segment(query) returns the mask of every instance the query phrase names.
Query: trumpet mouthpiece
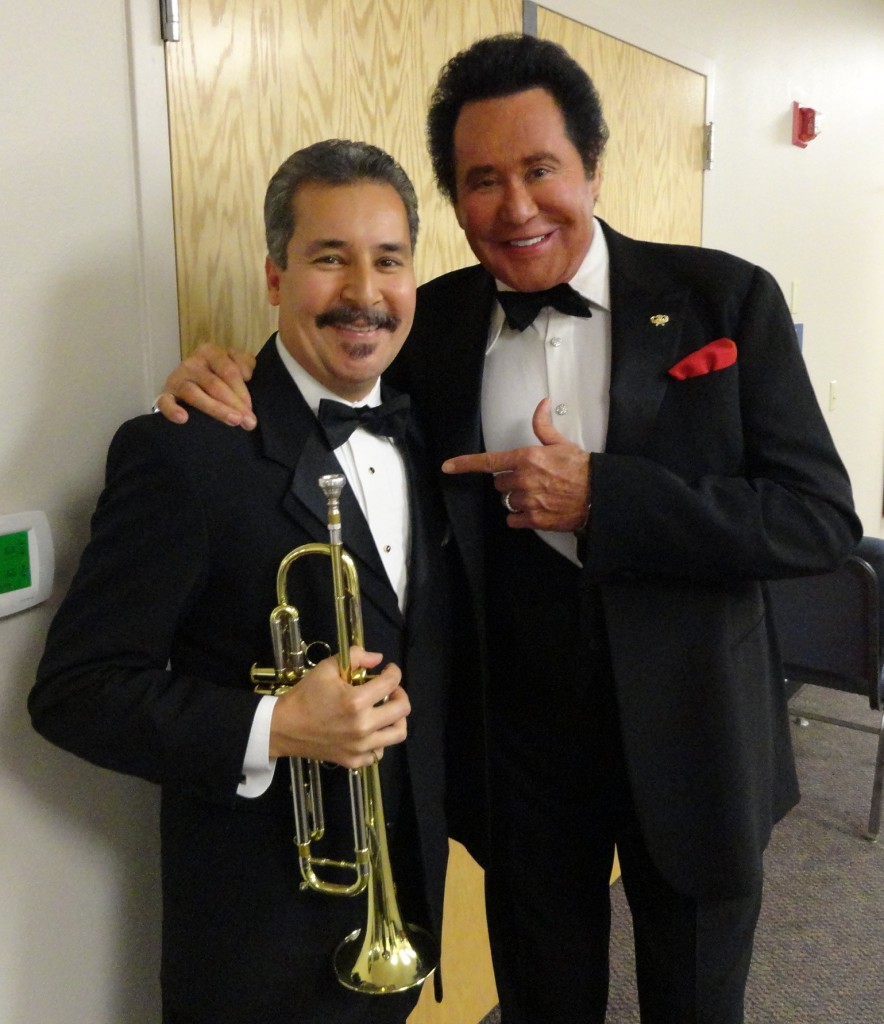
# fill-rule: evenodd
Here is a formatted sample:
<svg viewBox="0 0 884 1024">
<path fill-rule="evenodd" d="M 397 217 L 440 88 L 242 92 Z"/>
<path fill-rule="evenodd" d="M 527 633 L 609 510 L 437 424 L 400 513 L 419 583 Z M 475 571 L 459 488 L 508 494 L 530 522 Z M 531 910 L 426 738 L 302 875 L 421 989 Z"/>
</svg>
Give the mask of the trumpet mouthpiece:
<svg viewBox="0 0 884 1024">
<path fill-rule="evenodd" d="M 319 478 L 318 483 L 323 492 L 328 500 L 337 500 L 346 485 L 346 477 L 342 474 L 328 474 Z"/>
</svg>

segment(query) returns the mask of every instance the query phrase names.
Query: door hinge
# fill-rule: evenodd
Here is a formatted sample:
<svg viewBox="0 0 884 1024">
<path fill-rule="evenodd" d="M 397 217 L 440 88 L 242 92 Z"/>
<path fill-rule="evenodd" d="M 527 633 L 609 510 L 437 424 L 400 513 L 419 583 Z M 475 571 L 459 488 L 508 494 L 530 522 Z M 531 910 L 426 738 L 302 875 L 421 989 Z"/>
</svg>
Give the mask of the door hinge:
<svg viewBox="0 0 884 1024">
<path fill-rule="evenodd" d="M 523 0 L 522 9 L 522 34 L 537 37 L 538 33 L 538 19 L 537 4 L 531 0 Z"/>
<path fill-rule="evenodd" d="M 713 122 L 709 122 L 704 126 L 703 135 L 703 170 L 708 171 L 713 168 L 714 156 L 714 126 Z"/>
<path fill-rule="evenodd" d="M 162 40 L 168 42 L 176 42 L 180 41 L 180 33 L 179 10 L 178 0 L 160 0 L 161 36 Z"/>
</svg>

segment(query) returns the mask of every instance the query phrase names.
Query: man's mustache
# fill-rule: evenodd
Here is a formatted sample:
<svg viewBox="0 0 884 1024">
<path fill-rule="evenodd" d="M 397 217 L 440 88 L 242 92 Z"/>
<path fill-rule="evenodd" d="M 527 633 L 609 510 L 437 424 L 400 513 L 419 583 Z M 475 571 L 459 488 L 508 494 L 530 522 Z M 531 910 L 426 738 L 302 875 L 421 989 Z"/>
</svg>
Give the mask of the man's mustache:
<svg viewBox="0 0 884 1024">
<path fill-rule="evenodd" d="M 400 325 L 401 319 L 385 311 L 343 306 L 333 308 L 322 313 L 316 317 L 316 324 L 319 329 L 328 326 L 366 326 L 372 329 L 385 329 L 394 333 Z"/>
</svg>

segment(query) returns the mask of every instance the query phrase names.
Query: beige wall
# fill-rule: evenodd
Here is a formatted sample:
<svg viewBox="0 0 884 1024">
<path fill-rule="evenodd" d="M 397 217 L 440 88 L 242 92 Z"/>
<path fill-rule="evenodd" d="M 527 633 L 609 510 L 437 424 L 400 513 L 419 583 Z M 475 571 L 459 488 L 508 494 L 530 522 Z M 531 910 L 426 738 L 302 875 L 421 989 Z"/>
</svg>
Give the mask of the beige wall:
<svg viewBox="0 0 884 1024">
<path fill-rule="evenodd" d="M 125 3 L 101 0 L 85 5 L 47 0 L 3 18 L 0 119 L 2 202 L 0 206 L 0 417 L 0 514 L 42 508 L 50 518 L 58 555 L 57 586 L 50 603 L 0 621 L 0 1018 L 1 1024 L 154 1024 L 157 1020 L 156 792 L 146 784 L 102 772 L 50 748 L 31 732 L 24 704 L 51 611 L 63 591 L 86 533 L 110 435 L 120 420 L 145 407 L 154 386 L 147 384 L 151 329 L 162 327 L 142 283 L 142 249 L 150 234 L 141 231 L 135 152 L 136 127 L 148 112 L 133 116 Z M 167 341 L 163 364 L 174 358 L 174 329 L 160 331 Z M 162 223 L 162 215 L 154 212 L 151 231 Z"/>
<path fill-rule="evenodd" d="M 167 167 L 155 86 L 162 83 L 162 48 L 154 41 L 155 4 L 130 0 L 130 24 L 115 0 L 75 7 L 62 0 L 43 0 L 4 20 L 1 121 L 3 195 L 0 238 L 0 411 L 0 513 L 44 508 L 56 534 L 60 578 L 51 604 L 0 621 L 0 968 L 0 1024 L 155 1024 L 157 1019 L 156 796 L 150 787 L 81 765 L 31 735 L 23 705 L 47 623 L 84 540 L 110 434 L 118 421 L 145 408 L 175 351 Z M 884 331 L 878 311 L 884 262 L 884 5 L 878 0 L 783 0 L 775 6 L 764 0 L 633 0 L 629 3 L 551 0 L 547 6 L 566 14 L 592 12 L 597 27 L 619 25 L 633 43 L 691 49 L 714 63 L 715 72 L 716 165 L 706 181 L 704 243 L 739 253 L 772 269 L 788 294 L 797 280 L 798 318 L 805 321 L 805 352 L 818 393 L 825 402 L 829 380 L 839 380 L 839 406 L 827 417 L 851 472 L 866 531 L 880 535 L 884 421 Z M 819 108 L 827 117 L 824 134 L 803 152 L 789 145 L 788 115 L 793 98 Z"/>
</svg>

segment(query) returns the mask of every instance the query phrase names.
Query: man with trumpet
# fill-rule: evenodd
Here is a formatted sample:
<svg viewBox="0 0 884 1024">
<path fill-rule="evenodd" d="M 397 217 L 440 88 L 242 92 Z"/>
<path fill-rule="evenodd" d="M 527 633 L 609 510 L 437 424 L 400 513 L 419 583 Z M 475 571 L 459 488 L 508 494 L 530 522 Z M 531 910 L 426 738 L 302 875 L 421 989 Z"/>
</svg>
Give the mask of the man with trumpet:
<svg viewBox="0 0 884 1024">
<path fill-rule="evenodd" d="M 382 391 L 380 378 L 410 332 L 416 300 L 412 261 L 418 226 L 417 201 L 408 176 L 386 153 L 366 144 L 331 140 L 295 152 L 272 177 L 265 200 L 267 295 L 279 314 L 279 329 L 259 353 L 251 390 L 262 423 L 256 432 L 233 431 L 195 411 L 182 431 L 156 415 L 124 423 L 110 446 L 106 483 L 76 577 L 52 625 L 29 704 L 35 728 L 54 743 L 101 766 L 147 778 L 162 785 L 163 1024 L 402 1024 L 420 994 L 419 984 L 371 998 L 336 979 L 331 963 L 336 945 L 366 924 L 365 900 L 319 895 L 300 885 L 289 776 L 276 761 L 290 757 L 320 762 L 327 832 L 317 855 L 336 861 L 354 861 L 348 770 L 379 764 L 390 856 L 404 913 L 438 938 L 447 851 L 442 747 L 448 687 L 451 549 L 406 400 Z M 351 672 L 377 671 L 358 687 L 342 676 L 338 659 L 307 654 L 317 664 L 277 696 L 254 692 L 249 667 L 274 664 L 269 623 L 279 562 L 292 550 L 327 538 L 326 508 L 317 478 L 344 471 L 348 483 L 340 499 L 343 542 L 358 572 L 366 644 L 350 649 Z M 290 586 L 305 642 L 336 643 L 335 597 L 327 558 L 299 562 Z"/>
</svg>

